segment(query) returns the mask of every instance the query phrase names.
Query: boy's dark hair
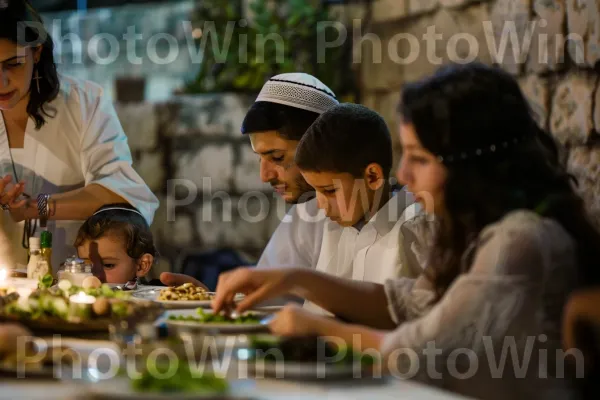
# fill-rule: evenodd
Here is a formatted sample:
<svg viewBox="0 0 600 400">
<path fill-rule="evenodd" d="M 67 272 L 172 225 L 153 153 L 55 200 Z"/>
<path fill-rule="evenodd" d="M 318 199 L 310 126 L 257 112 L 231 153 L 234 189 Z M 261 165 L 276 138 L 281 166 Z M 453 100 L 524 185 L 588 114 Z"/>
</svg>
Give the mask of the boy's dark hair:
<svg viewBox="0 0 600 400">
<path fill-rule="evenodd" d="M 86 220 L 80 228 L 74 244 L 76 248 L 88 240 L 95 240 L 109 234 L 113 234 L 121 237 L 125 244 L 127 253 L 132 259 L 137 259 L 147 253 L 157 258 L 158 253 L 154 245 L 152 233 L 148 224 L 143 216 L 139 214 L 135 208 L 126 203 L 119 203 L 106 205 L 100 208 L 90 217 Z"/>
<path fill-rule="evenodd" d="M 318 113 L 276 103 L 258 101 L 254 103 L 247 113 L 242 124 L 241 130 L 242 134 L 247 134 L 275 130 L 286 139 L 299 141 L 314 121 L 319 117 Z"/>
<path fill-rule="evenodd" d="M 297 147 L 296 158 L 296 163 L 301 170 L 320 172 L 350 173 L 355 177 L 362 177 L 367 166 L 372 163 L 380 164 L 386 177 L 390 172 L 392 165 L 392 145 L 389 130 L 383 118 L 377 113 L 361 105 L 346 103 L 333 107 L 321 115 L 307 131 Z"/>
</svg>

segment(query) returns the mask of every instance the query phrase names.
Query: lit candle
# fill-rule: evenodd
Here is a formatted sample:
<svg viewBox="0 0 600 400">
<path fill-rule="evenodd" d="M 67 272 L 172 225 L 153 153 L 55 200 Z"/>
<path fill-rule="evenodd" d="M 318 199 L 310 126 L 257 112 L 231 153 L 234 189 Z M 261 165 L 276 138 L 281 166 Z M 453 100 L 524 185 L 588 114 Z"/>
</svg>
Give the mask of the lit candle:
<svg viewBox="0 0 600 400">
<path fill-rule="evenodd" d="M 24 278 L 16 278 L 10 277 L 8 269 L 0 267 L 0 289 L 4 294 L 8 294 L 12 292 L 22 292 L 28 291 L 27 296 L 32 292 L 38 287 L 38 281 L 36 280 Z"/>
<path fill-rule="evenodd" d="M 70 303 L 70 316 L 77 319 L 89 319 L 91 315 L 93 305 L 96 300 L 95 296 L 88 295 L 81 291 L 77 295 L 73 295 L 69 297 Z"/>
<path fill-rule="evenodd" d="M 4 296 L 4 295 L 8 294 L 7 281 L 8 271 L 5 269 L 0 267 L 0 296 Z"/>
</svg>

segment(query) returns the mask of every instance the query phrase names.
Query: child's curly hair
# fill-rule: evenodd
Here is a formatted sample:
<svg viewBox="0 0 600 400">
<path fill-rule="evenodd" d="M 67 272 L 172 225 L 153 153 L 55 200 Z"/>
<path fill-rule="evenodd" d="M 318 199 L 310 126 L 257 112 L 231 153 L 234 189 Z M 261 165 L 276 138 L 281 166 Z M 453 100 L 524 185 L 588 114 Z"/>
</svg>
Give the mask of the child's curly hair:
<svg viewBox="0 0 600 400">
<path fill-rule="evenodd" d="M 119 203 L 106 205 L 97 210 L 94 214 L 85 221 L 79 230 L 74 244 L 75 248 L 81 245 L 88 240 L 95 240 L 110 234 L 118 236 L 123 240 L 128 256 L 136 260 L 146 254 L 151 254 L 155 259 L 159 256 L 155 247 L 152 233 L 148 224 L 144 217 L 132 206 L 126 203 Z"/>
</svg>

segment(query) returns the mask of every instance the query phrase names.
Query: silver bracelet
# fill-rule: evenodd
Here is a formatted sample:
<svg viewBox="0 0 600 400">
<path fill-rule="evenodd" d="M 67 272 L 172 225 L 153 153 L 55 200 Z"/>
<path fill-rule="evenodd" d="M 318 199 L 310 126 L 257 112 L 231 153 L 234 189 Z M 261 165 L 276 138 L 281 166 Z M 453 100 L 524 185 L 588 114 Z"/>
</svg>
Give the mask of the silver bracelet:
<svg viewBox="0 0 600 400">
<path fill-rule="evenodd" d="M 38 213 L 40 217 L 44 218 L 48 217 L 49 211 L 49 201 L 50 195 L 48 194 L 39 194 L 37 197 L 37 203 Z"/>
</svg>

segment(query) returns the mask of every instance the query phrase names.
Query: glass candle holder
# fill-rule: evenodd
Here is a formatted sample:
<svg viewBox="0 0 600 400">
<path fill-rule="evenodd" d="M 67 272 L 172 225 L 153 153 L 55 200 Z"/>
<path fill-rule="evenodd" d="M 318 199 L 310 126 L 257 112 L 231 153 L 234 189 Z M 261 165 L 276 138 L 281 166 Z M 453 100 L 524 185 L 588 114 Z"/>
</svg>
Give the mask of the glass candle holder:
<svg viewBox="0 0 600 400">
<path fill-rule="evenodd" d="M 88 319 L 91 317 L 93 304 L 96 300 L 95 296 L 88 295 L 83 292 L 80 292 L 76 295 L 70 296 L 69 316 L 73 319 L 79 320 L 82 319 Z"/>
</svg>

